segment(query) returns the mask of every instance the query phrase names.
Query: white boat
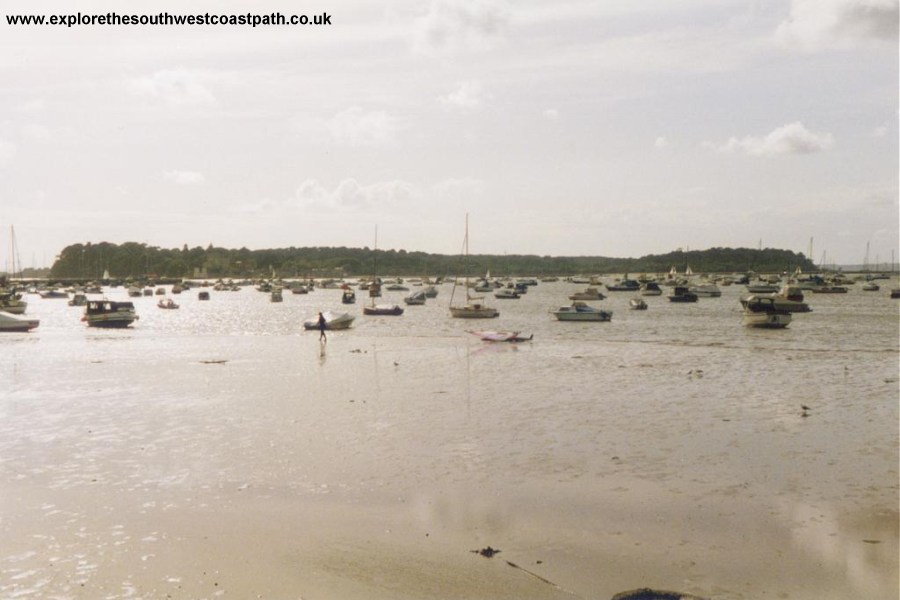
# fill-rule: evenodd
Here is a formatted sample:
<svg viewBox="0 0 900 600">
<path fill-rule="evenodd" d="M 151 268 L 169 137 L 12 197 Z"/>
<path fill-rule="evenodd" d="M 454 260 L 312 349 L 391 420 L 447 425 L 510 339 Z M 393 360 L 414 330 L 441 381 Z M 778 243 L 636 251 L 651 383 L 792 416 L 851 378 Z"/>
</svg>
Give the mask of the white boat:
<svg viewBox="0 0 900 600">
<path fill-rule="evenodd" d="M 156 306 L 162 309 L 166 309 L 170 310 L 179 309 L 179 305 L 170 298 L 160 299 Z"/>
<path fill-rule="evenodd" d="M 84 306 L 87 302 L 87 298 L 85 294 L 81 292 L 76 292 L 73 296 L 68 303 L 69 306 Z"/>
<path fill-rule="evenodd" d="M 575 301 L 569 306 L 563 306 L 552 312 L 558 320 L 563 321 L 610 321 L 612 317 L 612 312 L 593 307 L 581 301 Z"/>
<path fill-rule="evenodd" d="M 438 293 L 437 289 L 434 285 L 430 285 L 425 288 L 423 292 L 427 298 L 433 298 L 437 297 Z"/>
<path fill-rule="evenodd" d="M 88 326 L 106 328 L 122 328 L 130 326 L 135 320 L 139 319 L 135 312 L 133 303 L 129 301 L 125 302 L 120 302 L 105 300 L 99 300 L 97 301 L 89 301 L 86 306 L 86 310 L 82 319 Z"/>
<path fill-rule="evenodd" d="M 453 294 L 451 294 L 450 307 L 451 316 L 454 318 L 494 318 L 499 316 L 499 311 L 482 303 L 484 298 L 470 295 L 468 283 L 468 214 L 466 214 L 466 230 L 464 244 L 465 283 L 464 287 L 466 295 L 466 304 L 461 306 L 453 306 Z M 454 292 L 457 285 L 454 284 Z"/>
<path fill-rule="evenodd" d="M 861 286 L 861 291 L 880 291 L 880 286 L 872 281 L 869 281 Z"/>
<path fill-rule="evenodd" d="M 426 296 L 424 292 L 420 290 L 421 291 L 416 291 L 410 294 L 404 298 L 404 302 L 408 305 L 424 305 L 426 302 Z"/>
<path fill-rule="evenodd" d="M 799 286 L 793 285 L 783 285 L 777 293 L 771 294 L 755 294 L 744 296 L 740 299 L 741 304 L 746 308 L 747 301 L 751 298 L 756 297 L 762 298 L 767 297 L 773 299 L 776 309 L 786 311 L 792 313 L 800 313 L 811 312 L 812 310 L 804 300 L 804 295 L 802 290 Z"/>
<path fill-rule="evenodd" d="M 24 314 L 28 305 L 26 301 L 22 300 L 22 295 L 13 291 L 0 293 L 0 311 L 6 312 L 11 314 L 20 315 Z"/>
<path fill-rule="evenodd" d="M 629 305 L 631 309 L 636 310 L 646 310 L 648 307 L 647 303 L 640 297 L 634 297 L 629 300 Z"/>
<path fill-rule="evenodd" d="M 792 317 L 791 313 L 785 310 L 777 309 L 775 299 L 770 297 L 758 296 L 750 296 L 744 305 L 743 320 L 744 325 L 749 327 L 766 328 L 785 328 L 791 322 Z"/>
<path fill-rule="evenodd" d="M 703 284 L 691 287 L 688 289 L 699 297 L 721 297 L 722 293 L 720 289 L 714 284 Z"/>
<path fill-rule="evenodd" d="M 0 332 L 27 332 L 39 326 L 39 320 L 32 318 L 10 313 L 5 311 L 0 311 Z"/>
<path fill-rule="evenodd" d="M 502 288 L 494 291 L 494 297 L 498 299 L 516 299 L 521 298 L 519 294 L 515 289 L 509 288 Z"/>
<path fill-rule="evenodd" d="M 339 330 L 348 329 L 352 324 L 355 318 L 348 313 L 335 313 L 327 311 L 322 313 L 326 323 L 326 330 Z M 305 330 L 319 330 L 319 324 L 318 315 L 303 322 L 303 326 Z"/>
</svg>

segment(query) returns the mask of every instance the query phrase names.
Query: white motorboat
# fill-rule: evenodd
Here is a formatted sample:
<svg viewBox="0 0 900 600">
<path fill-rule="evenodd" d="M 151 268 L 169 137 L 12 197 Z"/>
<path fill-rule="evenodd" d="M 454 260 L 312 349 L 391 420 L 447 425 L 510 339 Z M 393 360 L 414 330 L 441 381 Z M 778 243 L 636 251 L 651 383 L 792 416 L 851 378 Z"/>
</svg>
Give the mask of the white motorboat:
<svg viewBox="0 0 900 600">
<path fill-rule="evenodd" d="M 632 310 L 646 310 L 648 307 L 647 303 L 640 297 L 634 297 L 629 300 L 629 305 Z"/>
<path fill-rule="evenodd" d="M 424 305 L 426 302 L 426 296 L 424 291 L 419 290 L 410 294 L 404 298 L 404 302 L 408 305 Z"/>
<path fill-rule="evenodd" d="M 559 321 L 610 321 L 612 317 L 612 312 L 593 307 L 581 301 L 575 301 L 569 306 L 563 306 L 551 312 Z"/>
<path fill-rule="evenodd" d="M 5 311 L 0 311 L 0 332 L 27 332 L 39 326 L 39 320 L 32 318 L 10 313 Z"/>
<path fill-rule="evenodd" d="M 515 289 L 509 288 L 499 288 L 494 293 L 494 297 L 498 299 L 516 299 L 521 298 L 519 294 Z"/>
<path fill-rule="evenodd" d="M 133 322 L 139 318 L 136 314 L 133 303 L 129 301 L 118 301 L 100 300 L 98 301 L 89 301 L 86 306 L 86 310 L 82 319 L 88 326 L 106 328 L 122 328 L 130 326 Z"/>
<path fill-rule="evenodd" d="M 699 297 L 721 297 L 722 293 L 720 289 L 714 284 L 701 284 L 689 288 L 689 290 Z"/>
<path fill-rule="evenodd" d="M 348 313 L 336 313 L 329 311 L 321 313 L 326 323 L 326 330 L 339 330 L 348 329 L 356 318 Z M 319 330 L 319 324 L 318 315 L 303 322 L 303 326 L 305 330 Z"/>
<path fill-rule="evenodd" d="M 766 328 L 785 328 L 792 321 L 792 316 L 790 312 L 777 308 L 776 303 L 774 298 L 762 296 L 749 296 L 744 304 L 743 321 L 744 325 L 749 327 Z"/>
<path fill-rule="evenodd" d="M 6 312 L 11 314 L 20 315 L 25 313 L 28 303 L 22 299 L 21 294 L 20 294 L 13 291 L 9 292 L 0 293 L 0 311 Z"/>
<path fill-rule="evenodd" d="M 739 300 L 746 310 L 747 301 L 751 298 L 756 297 L 761 298 L 766 297 L 771 298 L 774 302 L 776 309 L 786 311 L 792 313 L 800 313 L 811 312 L 812 310 L 804 300 L 804 295 L 802 290 L 799 286 L 793 285 L 783 285 L 777 293 L 769 294 L 753 294 L 744 296 Z"/>
</svg>

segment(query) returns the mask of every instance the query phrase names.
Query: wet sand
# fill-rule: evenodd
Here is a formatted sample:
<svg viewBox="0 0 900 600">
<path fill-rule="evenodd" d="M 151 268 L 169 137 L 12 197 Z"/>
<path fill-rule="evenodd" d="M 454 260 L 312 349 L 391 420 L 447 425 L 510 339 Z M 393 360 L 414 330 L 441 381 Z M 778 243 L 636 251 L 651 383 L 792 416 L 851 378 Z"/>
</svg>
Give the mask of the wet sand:
<svg viewBox="0 0 900 600">
<path fill-rule="evenodd" d="M 730 337 L 693 335 L 689 313 L 677 317 L 683 332 L 655 338 L 666 325 L 622 313 L 603 329 L 557 331 L 545 321 L 532 344 L 492 347 L 453 331 L 416 336 L 415 322 L 359 324 L 355 331 L 333 334 L 324 349 L 313 334 L 156 334 L 163 317 L 150 313 L 140 331 L 100 334 L 50 325 L 41 337 L 3 338 L 9 361 L 0 374 L 12 384 L 0 393 L 0 598 L 277 598 L 281 599 L 606 598 L 641 586 L 681 591 L 715 599 L 895 599 L 898 591 L 897 349 L 892 332 L 879 350 L 844 338 L 835 349 L 817 345 L 815 323 L 778 337 L 733 329 L 729 305 L 707 305 L 719 309 Z M 489 546 L 501 551 L 490 559 L 473 552 Z M 808 418 L 798 409 L 801 402 L 813 406 Z"/>
</svg>

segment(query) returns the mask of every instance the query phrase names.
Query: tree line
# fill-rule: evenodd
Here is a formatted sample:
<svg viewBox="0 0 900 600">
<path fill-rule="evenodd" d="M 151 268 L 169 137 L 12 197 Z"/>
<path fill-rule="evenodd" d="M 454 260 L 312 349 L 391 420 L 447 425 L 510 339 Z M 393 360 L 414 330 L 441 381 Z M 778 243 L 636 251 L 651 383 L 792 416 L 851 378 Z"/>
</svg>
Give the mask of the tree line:
<svg viewBox="0 0 900 600">
<path fill-rule="evenodd" d="M 718 248 L 672 252 L 635 258 L 590 257 L 586 256 L 562 257 L 530 255 L 469 255 L 467 266 L 463 257 L 404 250 L 336 247 L 297 247 L 251 250 L 246 248 L 230 249 L 211 246 L 203 247 L 162 248 L 134 242 L 120 244 L 102 243 L 72 244 L 63 249 L 51 268 L 50 277 L 62 278 L 102 279 L 105 273 L 116 279 L 161 277 L 170 278 L 259 278 L 356 277 L 377 275 L 417 276 L 463 276 L 466 270 L 473 278 L 489 272 L 493 276 L 564 276 L 582 274 L 625 273 L 667 273 L 673 266 L 681 274 L 689 267 L 694 272 L 776 272 L 793 271 L 798 267 L 807 272 L 815 270 L 815 264 L 802 254 L 780 249 Z"/>
</svg>

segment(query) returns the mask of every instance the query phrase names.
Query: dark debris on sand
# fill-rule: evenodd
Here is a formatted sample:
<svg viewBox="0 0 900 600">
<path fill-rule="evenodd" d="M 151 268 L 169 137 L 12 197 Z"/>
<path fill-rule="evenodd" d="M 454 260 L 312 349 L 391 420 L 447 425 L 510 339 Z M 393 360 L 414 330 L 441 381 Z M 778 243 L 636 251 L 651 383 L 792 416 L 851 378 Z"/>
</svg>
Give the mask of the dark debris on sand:
<svg viewBox="0 0 900 600">
<path fill-rule="evenodd" d="M 697 596 L 675 592 L 655 590 L 648 588 L 640 589 L 620 593 L 615 595 L 611 600 L 705 600 Z"/>
</svg>

